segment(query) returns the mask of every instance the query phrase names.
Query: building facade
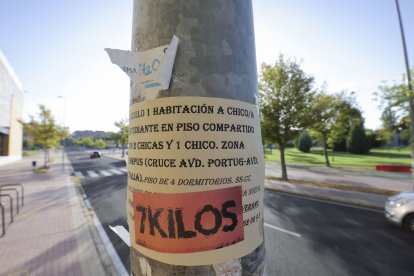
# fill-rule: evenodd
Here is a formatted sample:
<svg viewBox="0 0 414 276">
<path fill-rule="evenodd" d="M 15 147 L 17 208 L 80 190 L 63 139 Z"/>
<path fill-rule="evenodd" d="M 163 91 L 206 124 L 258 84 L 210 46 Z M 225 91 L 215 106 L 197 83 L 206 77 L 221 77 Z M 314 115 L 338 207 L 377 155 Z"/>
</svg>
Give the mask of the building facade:
<svg viewBox="0 0 414 276">
<path fill-rule="evenodd" d="M 17 76 L 14 72 L 0 48 L 0 165 L 21 159 L 22 155 L 23 125 L 19 121 L 23 119 L 23 88 Z"/>
</svg>

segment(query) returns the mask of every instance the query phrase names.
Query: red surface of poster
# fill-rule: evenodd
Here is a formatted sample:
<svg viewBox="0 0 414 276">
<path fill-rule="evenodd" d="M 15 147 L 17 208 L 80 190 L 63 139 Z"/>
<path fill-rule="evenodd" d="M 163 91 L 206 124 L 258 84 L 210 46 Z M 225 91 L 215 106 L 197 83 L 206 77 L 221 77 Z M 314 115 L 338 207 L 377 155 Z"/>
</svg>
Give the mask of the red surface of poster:
<svg viewBox="0 0 414 276">
<path fill-rule="evenodd" d="M 207 251 L 225 247 L 239 242 L 244 239 L 242 197 L 242 186 L 237 186 L 223 189 L 208 191 L 172 194 L 152 194 L 135 192 L 133 196 L 134 210 L 135 242 L 139 245 L 158 252 L 173 253 L 187 253 Z"/>
</svg>

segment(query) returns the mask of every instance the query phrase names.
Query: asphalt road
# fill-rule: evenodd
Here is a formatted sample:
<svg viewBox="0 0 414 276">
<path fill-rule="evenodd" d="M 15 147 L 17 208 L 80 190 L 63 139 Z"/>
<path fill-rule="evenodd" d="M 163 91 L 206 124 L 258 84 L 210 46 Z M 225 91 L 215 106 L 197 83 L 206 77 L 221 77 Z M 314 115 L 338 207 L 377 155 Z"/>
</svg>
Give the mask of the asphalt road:
<svg viewBox="0 0 414 276">
<path fill-rule="evenodd" d="M 412 275 L 414 270 L 412 253 L 414 249 L 414 237 L 387 223 L 380 212 L 323 202 L 266 191 L 265 196 L 265 231 L 267 275 Z M 90 159 L 87 152 L 71 151 L 68 155 L 75 171 L 81 178 L 81 183 L 96 213 L 128 272 L 130 268 L 129 248 L 109 229 L 108 225 L 122 225 L 128 229 L 126 219 L 125 208 L 127 176 L 125 172 L 125 162 L 104 156 L 100 159 Z"/>
<path fill-rule="evenodd" d="M 81 184 L 91 204 L 109 238 L 128 272 L 130 272 L 130 249 L 108 226 L 122 225 L 128 230 L 126 218 L 126 192 L 127 178 L 125 162 L 124 161 L 104 156 L 100 158 L 93 159 L 89 158 L 89 152 L 85 151 L 66 151 L 75 172 L 81 181 Z"/>
<path fill-rule="evenodd" d="M 414 236 L 404 232 L 386 222 L 381 212 L 295 197 L 266 191 L 265 198 L 265 220 L 266 256 L 268 275 L 413 275 L 414 267 L 413 257 L 414 243 Z"/>
</svg>

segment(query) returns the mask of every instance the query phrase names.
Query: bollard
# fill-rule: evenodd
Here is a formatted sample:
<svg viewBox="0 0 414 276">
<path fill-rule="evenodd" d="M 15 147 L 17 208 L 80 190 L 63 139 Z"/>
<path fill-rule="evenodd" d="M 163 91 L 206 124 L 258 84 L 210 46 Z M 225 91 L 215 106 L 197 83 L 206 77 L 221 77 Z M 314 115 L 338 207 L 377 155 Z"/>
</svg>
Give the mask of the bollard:
<svg viewBox="0 0 414 276">
<path fill-rule="evenodd" d="M 16 210 L 17 210 L 16 214 L 20 213 L 19 212 L 19 193 L 17 189 L 15 188 L 10 188 L 2 189 L 2 187 L 0 187 L 0 192 L 3 191 L 12 191 L 16 192 Z"/>
<path fill-rule="evenodd" d="M 1 211 L 2 217 L 2 235 L 0 235 L 0 237 L 4 236 L 6 232 L 5 227 L 5 213 L 3 204 L 0 202 Z"/>
<path fill-rule="evenodd" d="M 22 184 L 21 184 L 15 183 L 17 184 L 6 184 L 0 185 L 0 193 L 3 187 L 13 187 L 15 186 L 20 187 L 21 195 L 21 206 L 24 206 L 24 188 Z"/>
<path fill-rule="evenodd" d="M 10 221 L 12 224 L 13 220 L 13 200 L 12 196 L 7 194 L 8 195 L 4 195 L 0 194 L 0 197 L 9 197 L 10 207 L 10 211 L 11 221 Z"/>
</svg>

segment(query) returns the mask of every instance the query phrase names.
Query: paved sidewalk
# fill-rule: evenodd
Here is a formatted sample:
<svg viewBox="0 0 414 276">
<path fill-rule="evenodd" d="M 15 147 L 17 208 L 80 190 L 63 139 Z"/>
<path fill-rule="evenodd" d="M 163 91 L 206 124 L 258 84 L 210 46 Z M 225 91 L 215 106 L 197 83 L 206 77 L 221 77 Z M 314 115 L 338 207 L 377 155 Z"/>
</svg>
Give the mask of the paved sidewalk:
<svg viewBox="0 0 414 276">
<path fill-rule="evenodd" d="M 80 194 L 71 179 L 68 165 L 64 167 L 62 163 L 62 156 L 60 152 L 51 152 L 50 170 L 46 173 L 33 173 L 31 164 L 33 160 L 37 161 L 38 167 L 43 165 L 43 155 L 23 158 L 22 160 L 0 167 L 0 185 L 11 183 L 20 183 L 24 185 L 25 192 L 24 205 L 14 219 L 13 224 L 6 220 L 6 235 L 0 238 L 0 275 L 115 275 L 114 269 L 105 251 L 94 233 L 94 228 L 92 223 L 91 214 L 84 204 Z M 7 205 L 4 198 L 2 202 Z"/>
</svg>

